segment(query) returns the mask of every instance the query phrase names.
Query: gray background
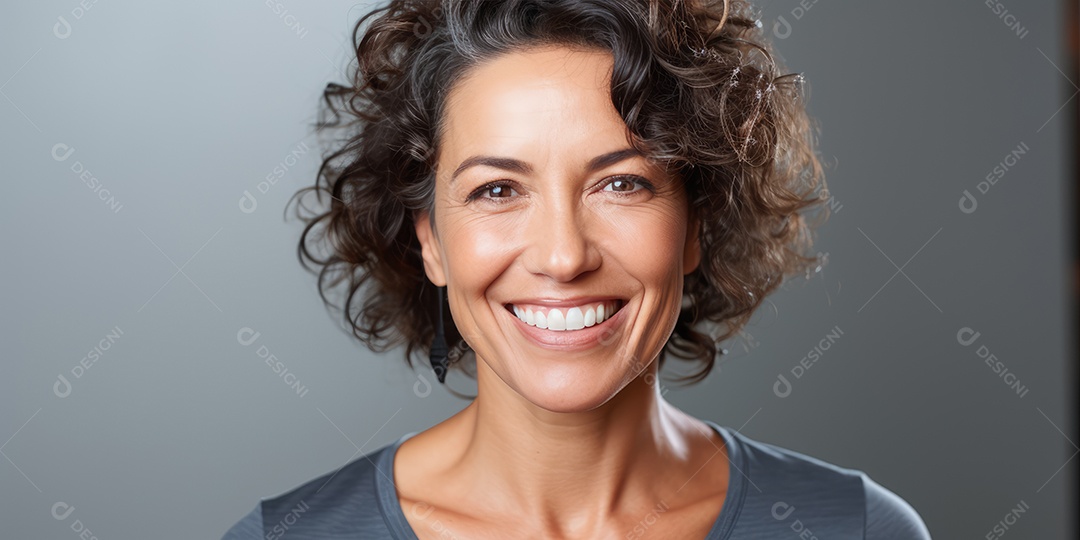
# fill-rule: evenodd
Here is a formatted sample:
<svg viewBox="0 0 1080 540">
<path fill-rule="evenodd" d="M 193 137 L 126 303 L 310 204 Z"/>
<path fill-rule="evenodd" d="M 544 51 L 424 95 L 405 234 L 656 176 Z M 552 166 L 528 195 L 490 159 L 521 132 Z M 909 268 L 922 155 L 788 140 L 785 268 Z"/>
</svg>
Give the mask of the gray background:
<svg viewBox="0 0 1080 540">
<path fill-rule="evenodd" d="M 342 1 L 265 3 L 260 1 L 160 3 L 106 0 L 81 6 L 73 0 L 6 5 L 0 21 L 0 154 L 3 160 L 3 276 L 0 286 L 4 368 L 0 390 L 0 538 L 75 538 L 83 527 L 99 538 L 216 538 L 258 502 L 447 417 L 466 405 L 440 387 L 429 390 L 430 371 L 412 373 L 394 353 L 374 356 L 339 329 L 294 257 L 300 223 L 282 216 L 289 195 L 312 181 L 319 149 L 308 128 L 323 85 L 344 79 L 350 27 L 369 5 Z M 918 508 L 936 538 L 982 538 L 1015 506 L 1030 508 L 1005 535 L 1011 538 L 1065 538 L 1070 481 L 1076 470 L 1072 411 L 1066 258 L 1068 131 L 1076 117 L 1075 78 L 1063 51 L 1062 9 L 1056 2 L 1010 0 L 1005 6 L 1026 30 L 1022 38 L 983 2 L 846 2 L 766 1 L 762 18 L 789 66 L 810 79 L 810 111 L 822 124 L 821 146 L 836 211 L 819 236 L 830 263 L 810 280 L 785 286 L 756 314 L 746 339 L 726 344 L 732 353 L 704 384 L 687 389 L 666 383 L 666 397 L 693 414 L 739 429 L 749 436 L 867 472 Z M 1021 398 L 977 355 L 982 344 L 1029 389 Z M 986 194 L 976 186 L 1021 143 L 1030 149 Z M 844 333 L 800 378 L 791 370 L 836 326 Z M 259 348 L 276 356 L 307 390 L 300 396 L 259 357 Z M 105 338 L 110 349 L 76 376 L 78 363 Z M 79 176 L 86 170 L 120 205 L 117 211 Z M 957 203 L 965 189 L 977 196 L 977 211 L 964 214 Z M 965 326 L 981 333 L 975 345 L 962 346 L 956 336 Z M 254 213 L 241 212 L 238 202 L 247 190 L 258 200 Z M 260 332 L 255 344 L 243 346 L 236 337 L 242 327 Z M 780 374 L 793 384 L 787 398 L 773 393 Z M 72 385 L 66 398 L 54 391 L 61 375 Z M 52 517 L 57 502 L 73 509 L 62 520 Z M 465 393 L 475 388 L 460 376 L 449 383 Z"/>
</svg>

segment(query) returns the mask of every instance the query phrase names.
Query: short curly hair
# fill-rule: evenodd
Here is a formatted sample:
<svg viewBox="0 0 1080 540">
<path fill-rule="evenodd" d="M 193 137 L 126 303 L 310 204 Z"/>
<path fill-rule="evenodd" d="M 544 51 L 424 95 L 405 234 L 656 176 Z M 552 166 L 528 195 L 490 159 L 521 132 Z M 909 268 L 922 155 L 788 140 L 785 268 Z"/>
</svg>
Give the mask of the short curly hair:
<svg viewBox="0 0 1080 540">
<path fill-rule="evenodd" d="M 680 380 L 694 382 L 704 379 L 714 367 L 720 342 L 740 333 L 762 300 L 786 279 L 823 263 L 821 255 L 809 255 L 818 217 L 827 217 L 824 177 L 815 146 L 816 125 L 806 113 L 803 75 L 784 71 L 765 35 L 756 8 L 744 0 L 395 0 L 362 16 L 352 32 L 357 64 L 351 66 L 351 85 L 328 84 L 323 93 L 316 128 L 320 134 L 341 132 L 324 155 L 314 184 L 297 191 L 297 215 L 306 223 L 297 249 L 302 266 L 318 276 L 319 294 L 329 309 L 342 313 L 347 329 L 376 353 L 405 344 L 405 360 L 411 368 L 415 354 L 429 354 L 438 309 L 436 288 L 426 277 L 413 223 L 418 211 L 434 212 L 435 166 L 444 102 L 451 88 L 470 68 L 506 52 L 550 45 L 598 49 L 612 54 L 611 101 L 627 126 L 630 142 L 647 157 L 664 163 L 682 177 L 692 212 L 700 222 L 701 264 L 684 278 L 684 302 L 673 331 L 657 360 L 662 368 L 666 353 L 703 364 L 698 372 Z M 446 342 L 457 345 L 451 357 L 468 347 L 451 321 L 445 327 Z M 304 193 L 316 193 L 318 208 L 303 205 Z M 343 294 L 343 303 L 330 298 L 332 290 Z M 700 327 L 711 322 L 711 333 Z"/>
</svg>

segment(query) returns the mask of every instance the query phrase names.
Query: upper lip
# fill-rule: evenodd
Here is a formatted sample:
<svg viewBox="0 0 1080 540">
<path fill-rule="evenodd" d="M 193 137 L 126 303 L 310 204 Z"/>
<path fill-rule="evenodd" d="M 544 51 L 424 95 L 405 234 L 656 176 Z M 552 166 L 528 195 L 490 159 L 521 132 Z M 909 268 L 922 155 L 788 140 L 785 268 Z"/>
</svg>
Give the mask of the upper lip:
<svg viewBox="0 0 1080 540">
<path fill-rule="evenodd" d="M 516 305 L 534 305 L 552 308 L 558 308 L 580 306 L 588 304 L 612 301 L 621 302 L 626 300 L 616 296 L 580 296 L 569 298 L 536 298 L 512 300 L 507 304 Z"/>
</svg>

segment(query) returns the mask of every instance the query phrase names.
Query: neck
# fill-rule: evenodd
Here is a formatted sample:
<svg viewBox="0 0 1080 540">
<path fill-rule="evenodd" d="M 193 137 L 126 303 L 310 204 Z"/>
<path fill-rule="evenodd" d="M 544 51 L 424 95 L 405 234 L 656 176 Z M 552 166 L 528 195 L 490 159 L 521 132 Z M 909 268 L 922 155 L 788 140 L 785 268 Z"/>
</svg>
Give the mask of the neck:
<svg viewBox="0 0 1080 540">
<path fill-rule="evenodd" d="M 478 397 L 458 415 L 463 452 L 455 469 L 460 472 L 463 485 L 482 487 L 475 496 L 484 500 L 485 508 L 495 512 L 534 517 L 548 530 L 587 530 L 614 516 L 642 514 L 659 505 L 671 505 L 677 493 L 693 475 L 701 462 L 691 462 L 692 444 L 712 435 L 709 428 L 691 418 L 666 402 L 660 394 L 655 363 L 608 402 L 590 411 L 557 414 L 534 406 L 504 384 L 495 374 L 478 361 Z"/>
</svg>

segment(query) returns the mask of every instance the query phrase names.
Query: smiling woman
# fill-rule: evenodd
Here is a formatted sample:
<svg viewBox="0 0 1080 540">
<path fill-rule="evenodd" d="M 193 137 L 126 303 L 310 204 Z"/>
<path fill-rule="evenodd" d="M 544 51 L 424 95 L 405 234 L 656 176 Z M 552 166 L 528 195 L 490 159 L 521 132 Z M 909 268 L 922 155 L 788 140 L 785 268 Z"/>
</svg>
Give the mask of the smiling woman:
<svg viewBox="0 0 1080 540">
<path fill-rule="evenodd" d="M 352 333 L 377 352 L 403 345 L 410 366 L 416 354 L 429 357 L 440 381 L 457 367 L 477 378 L 477 395 L 463 410 L 425 432 L 402 435 L 396 442 L 276 497 L 268 498 L 226 535 L 232 538 L 763 538 L 768 537 L 929 538 L 921 519 L 907 503 L 862 473 L 747 438 L 735 431 L 686 414 L 664 400 L 657 377 L 666 353 L 701 365 L 690 381 L 702 380 L 714 365 L 718 344 L 738 332 L 768 292 L 819 261 L 807 254 L 823 181 L 797 75 L 783 74 L 748 6 L 742 1 L 609 0 L 398 1 L 364 16 L 355 28 L 358 67 L 353 85 L 327 88 L 322 128 L 346 128 L 347 140 L 325 159 L 313 192 L 324 208 L 311 214 L 300 245 L 301 261 L 317 266 L 324 299 L 344 285 L 342 312 Z M 446 358 L 446 336 L 459 353 Z"/>
</svg>

